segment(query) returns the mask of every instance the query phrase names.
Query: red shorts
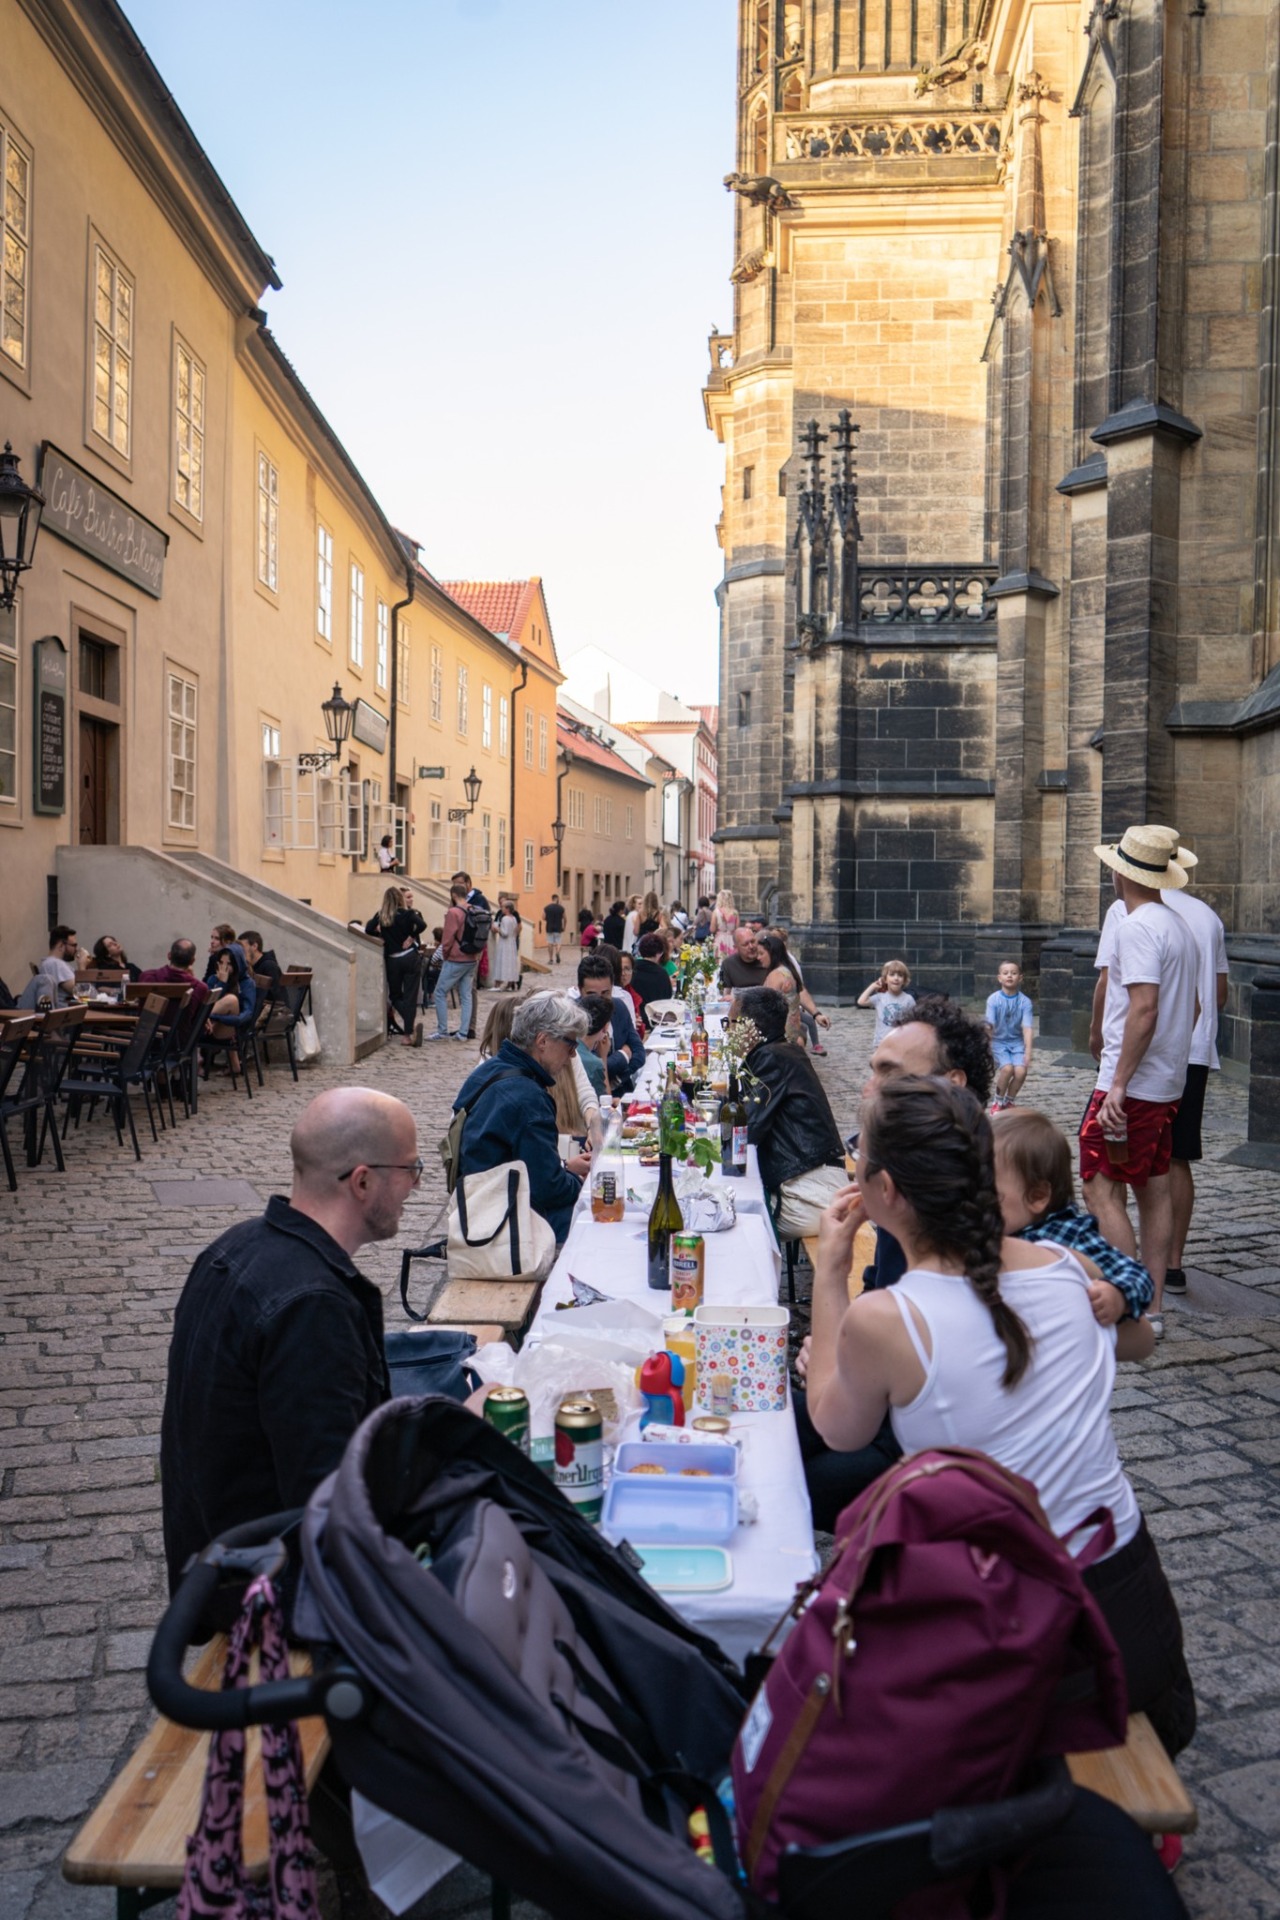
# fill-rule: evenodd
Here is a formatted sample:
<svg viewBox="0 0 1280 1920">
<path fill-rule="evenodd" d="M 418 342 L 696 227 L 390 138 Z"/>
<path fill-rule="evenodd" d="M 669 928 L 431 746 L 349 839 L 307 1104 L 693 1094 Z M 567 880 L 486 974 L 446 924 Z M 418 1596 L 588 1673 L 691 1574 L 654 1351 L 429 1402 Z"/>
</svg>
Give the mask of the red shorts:
<svg viewBox="0 0 1280 1920">
<path fill-rule="evenodd" d="M 1124 1103 L 1128 1126 L 1128 1159 L 1122 1164 L 1112 1163 L 1096 1116 L 1106 1096 L 1105 1090 L 1095 1089 L 1079 1130 L 1081 1179 L 1086 1182 L 1098 1175 L 1139 1190 L 1150 1180 L 1169 1173 L 1172 1147 L 1172 1121 L 1178 1110 L 1179 1102 L 1152 1102 L 1127 1097 Z"/>
</svg>

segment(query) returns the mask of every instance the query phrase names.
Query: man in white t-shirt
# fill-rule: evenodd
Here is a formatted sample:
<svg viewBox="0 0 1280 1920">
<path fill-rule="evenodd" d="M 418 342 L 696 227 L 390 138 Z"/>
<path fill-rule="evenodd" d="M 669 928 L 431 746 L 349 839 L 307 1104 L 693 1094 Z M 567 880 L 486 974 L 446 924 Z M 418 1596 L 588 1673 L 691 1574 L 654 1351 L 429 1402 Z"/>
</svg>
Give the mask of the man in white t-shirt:
<svg viewBox="0 0 1280 1920">
<path fill-rule="evenodd" d="M 1153 1319 L 1161 1332 L 1160 1309 L 1173 1232 L 1171 1185 L 1172 1124 L 1183 1089 L 1199 1009 L 1197 945 L 1185 921 L 1164 903 L 1163 894 L 1186 886 L 1186 870 L 1171 857 L 1178 847 L 1166 828 L 1130 827 L 1117 845 L 1097 847 L 1096 854 L 1112 871 L 1127 913 L 1116 927 L 1102 1007 L 1099 1079 L 1080 1130 L 1080 1163 L 1086 1203 L 1109 1242 L 1133 1256 L 1137 1250 L 1125 1203 L 1127 1186 L 1133 1188 L 1138 1209 L 1143 1262 L 1154 1281 Z"/>
<path fill-rule="evenodd" d="M 1197 988 L 1200 1005 L 1182 1094 L 1172 1127 L 1170 1176 L 1173 1230 L 1165 1290 L 1179 1295 L 1187 1290 L 1182 1263 L 1195 1200 L 1193 1165 L 1203 1157 L 1201 1130 L 1209 1072 L 1220 1070 L 1216 1039 L 1219 1015 L 1226 1002 L 1229 980 L 1224 925 L 1208 903 L 1185 890 L 1167 891 L 1161 898 L 1187 923 L 1196 942 L 1199 963 Z M 1103 1008 L 1117 930 L 1127 911 L 1122 899 L 1115 900 L 1104 920 L 1095 966 L 1099 973 L 1094 998 L 1090 1043 L 1095 1059 L 1101 1057 Z M 1196 867 L 1197 857 L 1186 848 L 1178 847 L 1173 859 L 1185 869 Z M 1177 844 L 1177 834 L 1166 828 L 1172 850 Z"/>
<path fill-rule="evenodd" d="M 75 929 L 60 925 L 50 930 L 48 951 L 38 970 L 18 997 L 16 1005 L 23 1010 L 35 1009 L 43 998 L 55 1006 L 63 1005 L 72 999 L 78 956 L 78 938 Z"/>
</svg>

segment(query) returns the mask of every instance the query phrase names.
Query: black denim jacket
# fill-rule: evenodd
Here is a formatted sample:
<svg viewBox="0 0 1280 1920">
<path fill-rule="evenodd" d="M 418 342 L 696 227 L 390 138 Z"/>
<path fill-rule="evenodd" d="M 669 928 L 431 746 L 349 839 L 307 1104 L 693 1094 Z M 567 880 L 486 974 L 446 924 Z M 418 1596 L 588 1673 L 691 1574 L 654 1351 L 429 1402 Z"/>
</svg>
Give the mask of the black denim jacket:
<svg viewBox="0 0 1280 1920">
<path fill-rule="evenodd" d="M 171 1592 L 188 1558 L 229 1527 L 302 1504 L 336 1465 L 358 1424 L 391 1394 L 383 1347 L 383 1297 L 321 1226 L 275 1195 L 262 1218 L 232 1227 L 198 1257 L 177 1304 L 161 1437 L 163 1528 Z"/>
</svg>

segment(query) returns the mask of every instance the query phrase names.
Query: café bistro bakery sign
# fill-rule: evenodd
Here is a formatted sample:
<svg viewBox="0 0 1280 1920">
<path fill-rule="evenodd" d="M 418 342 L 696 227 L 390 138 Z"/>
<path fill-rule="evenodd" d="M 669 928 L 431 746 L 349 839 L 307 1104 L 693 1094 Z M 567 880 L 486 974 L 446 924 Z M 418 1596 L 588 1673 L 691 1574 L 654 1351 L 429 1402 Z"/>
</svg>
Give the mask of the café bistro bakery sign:
<svg viewBox="0 0 1280 1920">
<path fill-rule="evenodd" d="M 41 447 L 39 484 L 46 498 L 42 524 L 157 599 L 161 597 L 168 536 L 47 440 Z"/>
</svg>

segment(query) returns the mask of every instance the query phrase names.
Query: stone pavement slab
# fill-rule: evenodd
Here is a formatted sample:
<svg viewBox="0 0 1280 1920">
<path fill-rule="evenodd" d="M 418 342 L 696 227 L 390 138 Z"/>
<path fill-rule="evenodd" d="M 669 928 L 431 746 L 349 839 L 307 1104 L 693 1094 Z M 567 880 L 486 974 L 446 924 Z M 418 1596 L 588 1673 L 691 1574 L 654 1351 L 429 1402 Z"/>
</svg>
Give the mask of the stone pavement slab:
<svg viewBox="0 0 1280 1920">
<path fill-rule="evenodd" d="M 360 1266 L 387 1293 L 389 1325 L 402 1324 L 395 1290 L 401 1247 L 427 1242 L 443 1209 L 443 1177 L 435 1146 L 474 1048 L 387 1049 L 353 1069 L 305 1068 L 298 1086 L 277 1066 L 253 1101 L 214 1080 L 195 1119 L 145 1145 L 140 1166 L 100 1120 L 71 1133 L 67 1175 L 21 1167 L 18 1194 L 0 1193 L 0 1850 L 0 1917 L 12 1920 L 105 1920 L 115 1909 L 110 1891 L 66 1886 L 57 1861 L 84 1813 L 150 1719 L 142 1672 L 149 1636 L 165 1598 L 157 1474 L 158 1435 L 172 1309 L 195 1252 L 289 1184 L 287 1137 L 294 1119 L 316 1091 L 339 1082 L 362 1082 L 405 1097 L 415 1113 L 427 1172 L 406 1209 L 398 1242 L 363 1251 Z M 1200 1731 L 1181 1764 L 1202 1813 L 1180 1880 L 1195 1920 L 1280 1914 L 1280 1655 L 1275 1648 L 1280 1556 L 1280 1336 L 1275 1177 L 1222 1161 L 1246 1133 L 1243 1091 L 1216 1081 L 1209 1092 L 1199 1204 L 1187 1256 L 1195 1274 L 1186 1301 L 1168 1303 L 1165 1340 L 1146 1366 L 1121 1368 L 1115 1398 L 1116 1433 L 1181 1606 L 1201 1709 Z M 850 1009 L 834 1013 L 827 1058 L 818 1063 L 843 1132 L 856 1123 L 856 1093 L 865 1072 L 872 1017 Z M 1073 1132 L 1088 1095 L 1089 1074 L 1037 1052 L 1025 1096 Z M 484 1876 L 461 1868 L 423 1902 L 419 1914 L 480 1920 L 489 1910 Z M 155 1189 L 196 1182 L 180 1205 L 163 1204 Z M 1230 1286 L 1196 1285 L 1199 1272 Z"/>
</svg>

